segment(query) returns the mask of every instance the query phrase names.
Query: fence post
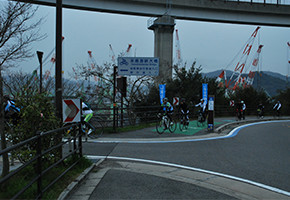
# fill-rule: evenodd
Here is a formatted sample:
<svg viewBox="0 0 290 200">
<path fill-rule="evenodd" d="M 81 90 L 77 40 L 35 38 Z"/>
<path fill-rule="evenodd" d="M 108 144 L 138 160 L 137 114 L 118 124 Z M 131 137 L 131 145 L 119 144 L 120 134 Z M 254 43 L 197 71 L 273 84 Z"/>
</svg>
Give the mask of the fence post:
<svg viewBox="0 0 290 200">
<path fill-rule="evenodd" d="M 82 156 L 82 135 L 81 122 L 79 125 L 79 134 L 78 132 L 79 136 L 79 152 L 81 158 Z"/>
<path fill-rule="evenodd" d="M 37 157 L 38 155 L 37 162 L 37 172 L 38 176 L 37 185 L 37 193 L 40 200 L 42 196 L 42 174 L 41 176 L 42 172 L 42 150 L 41 146 L 42 148 L 41 138 L 42 132 L 38 131 L 36 135 L 37 135 Z"/>
</svg>

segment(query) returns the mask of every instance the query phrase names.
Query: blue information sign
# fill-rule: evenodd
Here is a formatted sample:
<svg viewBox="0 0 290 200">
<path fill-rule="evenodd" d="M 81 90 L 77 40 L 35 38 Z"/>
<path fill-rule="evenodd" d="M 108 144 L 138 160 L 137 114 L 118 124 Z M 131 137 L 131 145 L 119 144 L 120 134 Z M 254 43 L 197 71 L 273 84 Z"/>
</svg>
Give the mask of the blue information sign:
<svg viewBox="0 0 290 200">
<path fill-rule="evenodd" d="M 159 74 L 159 58 L 155 57 L 118 57 L 118 75 L 126 75 L 131 76 L 129 75 L 136 76 L 144 76 L 142 75 L 151 76 L 158 76 Z"/>
</svg>

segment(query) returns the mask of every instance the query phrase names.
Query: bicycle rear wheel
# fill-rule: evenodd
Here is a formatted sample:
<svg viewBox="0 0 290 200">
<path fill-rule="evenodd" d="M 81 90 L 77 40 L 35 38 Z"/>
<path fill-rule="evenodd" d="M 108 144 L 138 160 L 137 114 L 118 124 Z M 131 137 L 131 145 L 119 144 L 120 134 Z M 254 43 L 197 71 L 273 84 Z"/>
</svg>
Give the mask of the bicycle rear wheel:
<svg viewBox="0 0 290 200">
<path fill-rule="evenodd" d="M 156 130 L 158 134 L 162 134 L 163 133 L 165 129 L 164 124 L 164 120 L 160 119 L 162 120 L 157 121 L 156 126 Z"/>
<path fill-rule="evenodd" d="M 204 124 L 203 120 L 201 115 L 199 115 L 197 119 L 197 125 L 198 127 L 202 127 Z"/>
<path fill-rule="evenodd" d="M 101 136 L 104 132 L 104 128 L 101 122 L 97 120 L 99 119 L 95 118 L 92 118 L 89 122 L 89 126 L 92 126 L 90 127 L 92 130 L 92 132 L 87 135 L 91 138 L 97 138 Z"/>
</svg>

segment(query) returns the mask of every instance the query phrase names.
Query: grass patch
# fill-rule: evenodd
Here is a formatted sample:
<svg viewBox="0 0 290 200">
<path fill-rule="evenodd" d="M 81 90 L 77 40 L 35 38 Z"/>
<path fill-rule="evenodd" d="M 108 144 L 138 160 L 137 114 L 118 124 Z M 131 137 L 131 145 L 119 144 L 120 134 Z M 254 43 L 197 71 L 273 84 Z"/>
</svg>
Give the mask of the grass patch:
<svg viewBox="0 0 290 200">
<path fill-rule="evenodd" d="M 87 168 L 92 165 L 91 161 L 83 157 L 82 157 L 76 166 L 74 167 L 56 183 L 48 190 L 44 193 L 42 199 L 57 199 L 58 197 L 68 185 L 72 182 Z M 1 185 L 0 194 L 0 199 L 10 199 L 22 189 L 26 185 L 30 182 L 32 178 L 36 176 L 35 170 L 33 166 L 29 166 L 24 169 L 19 173 L 10 179 L 5 185 Z M 52 169 L 46 174 L 43 177 L 42 182 L 43 188 L 49 184 L 59 175 L 68 168 L 73 161 L 73 159 L 68 159 L 58 166 Z M 35 199 L 37 190 L 37 183 L 34 183 L 26 192 L 21 195 L 18 199 Z"/>
</svg>

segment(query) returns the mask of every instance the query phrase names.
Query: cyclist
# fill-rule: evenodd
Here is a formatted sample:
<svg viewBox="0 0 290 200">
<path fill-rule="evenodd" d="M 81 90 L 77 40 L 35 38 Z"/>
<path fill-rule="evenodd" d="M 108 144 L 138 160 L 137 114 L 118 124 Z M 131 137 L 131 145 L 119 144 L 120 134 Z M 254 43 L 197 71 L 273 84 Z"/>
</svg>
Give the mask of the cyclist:
<svg viewBox="0 0 290 200">
<path fill-rule="evenodd" d="M 234 105 L 236 105 L 236 114 L 238 118 L 238 120 L 241 120 L 243 116 L 243 105 L 242 101 L 240 101 Z"/>
<path fill-rule="evenodd" d="M 188 114 L 189 116 L 189 112 L 188 105 L 186 103 L 184 98 L 182 98 L 180 103 L 179 110 L 183 116 L 184 114 L 185 116 L 187 121 L 186 122 L 188 126 L 189 124 L 189 118 Z"/>
<path fill-rule="evenodd" d="M 241 100 L 242 108 L 242 115 L 244 121 L 245 119 L 245 115 L 246 105 L 243 100 L 242 102 Z"/>
<path fill-rule="evenodd" d="M 205 101 L 203 100 L 205 99 L 200 99 L 200 103 L 196 104 L 195 107 L 200 107 L 199 113 L 203 114 L 202 115 L 202 121 L 205 121 L 206 117 L 206 105 L 207 105 Z"/>
<path fill-rule="evenodd" d="M 19 118 L 20 108 L 16 106 L 15 102 L 13 100 L 12 101 L 8 95 L 5 95 L 4 98 L 5 105 L 4 108 L 5 115 L 5 119 L 11 119 L 14 125 L 15 124 L 16 124 Z"/>
<path fill-rule="evenodd" d="M 280 114 L 280 110 L 282 105 L 281 105 L 280 101 L 276 101 L 278 102 L 274 105 L 273 109 L 279 118 Z"/>
<path fill-rule="evenodd" d="M 93 116 L 93 112 L 90 108 L 86 103 L 82 102 L 82 114 L 83 120 L 85 123 L 89 123 L 90 120 Z M 94 130 L 90 129 L 88 133 L 88 135 Z"/>
<path fill-rule="evenodd" d="M 264 113 L 264 104 L 263 106 L 262 102 L 260 102 L 257 108 L 258 116 L 258 117 L 263 119 L 264 115 L 263 117 Z"/>
<path fill-rule="evenodd" d="M 173 111 L 174 110 L 172 105 L 171 105 L 169 101 L 168 103 L 168 98 L 164 97 L 166 98 L 163 98 L 162 104 L 159 113 L 162 109 L 164 111 L 166 116 L 169 118 L 171 126 L 173 123 L 172 117 Z"/>
</svg>

